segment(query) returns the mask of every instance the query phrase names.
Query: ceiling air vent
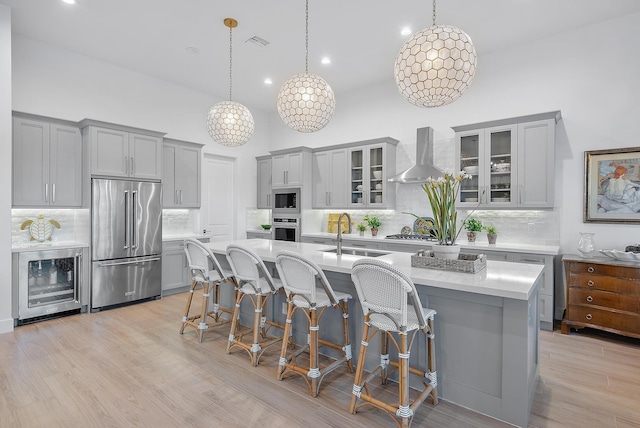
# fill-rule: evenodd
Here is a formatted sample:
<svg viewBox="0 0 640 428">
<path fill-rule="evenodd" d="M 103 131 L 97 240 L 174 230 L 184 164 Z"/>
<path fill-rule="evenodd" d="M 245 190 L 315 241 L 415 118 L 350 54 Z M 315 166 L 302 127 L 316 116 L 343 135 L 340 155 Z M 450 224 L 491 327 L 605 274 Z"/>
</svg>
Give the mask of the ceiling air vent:
<svg viewBox="0 0 640 428">
<path fill-rule="evenodd" d="M 245 41 L 245 43 L 250 43 L 255 45 L 259 47 L 266 47 L 270 42 L 258 36 L 253 36 Z"/>
</svg>

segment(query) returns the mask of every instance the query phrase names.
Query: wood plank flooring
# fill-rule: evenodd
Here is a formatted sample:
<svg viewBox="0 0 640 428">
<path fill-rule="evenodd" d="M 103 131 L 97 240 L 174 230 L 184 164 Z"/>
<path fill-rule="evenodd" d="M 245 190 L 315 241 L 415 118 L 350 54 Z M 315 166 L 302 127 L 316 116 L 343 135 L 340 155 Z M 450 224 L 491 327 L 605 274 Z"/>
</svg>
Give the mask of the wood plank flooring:
<svg viewBox="0 0 640 428">
<path fill-rule="evenodd" d="M 346 369 L 327 375 L 317 398 L 308 397 L 303 380 L 298 375 L 275 381 L 278 348 L 274 347 L 265 352 L 258 367 L 251 367 L 247 353 L 237 351 L 229 355 L 225 353 L 228 325 L 205 333 L 203 344 L 198 344 L 193 328 L 179 335 L 186 294 L 179 294 L 152 301 L 91 314 L 75 315 L 18 327 L 11 333 L 0 335 L 0 427 L 243 427 L 255 424 L 261 427 L 391 427 L 394 422 L 382 412 L 365 405 L 355 416 L 347 412 L 353 378 Z M 540 379 L 529 427 L 640 427 L 640 341 L 584 330 L 567 336 L 556 332 L 541 332 L 540 361 Z M 413 427 L 501 427 L 505 424 L 442 400 L 436 407 L 425 402 L 414 416 Z"/>
</svg>

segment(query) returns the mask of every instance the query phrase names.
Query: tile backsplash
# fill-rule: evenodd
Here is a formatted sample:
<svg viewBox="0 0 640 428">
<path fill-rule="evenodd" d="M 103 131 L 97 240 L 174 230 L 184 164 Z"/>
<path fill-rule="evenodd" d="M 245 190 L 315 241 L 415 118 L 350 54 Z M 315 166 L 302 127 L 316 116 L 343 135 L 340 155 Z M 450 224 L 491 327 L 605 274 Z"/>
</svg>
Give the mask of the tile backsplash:
<svg viewBox="0 0 640 428">
<path fill-rule="evenodd" d="M 12 209 L 12 222 L 11 226 L 12 236 L 12 245 L 17 245 L 29 242 L 31 237 L 28 228 L 21 230 L 21 225 L 27 220 L 34 220 L 41 214 L 47 219 L 51 219 L 56 221 L 61 225 L 60 230 L 54 226 L 51 241 L 59 242 L 70 241 L 83 242 L 88 243 L 90 238 L 90 217 L 88 209 Z"/>
</svg>

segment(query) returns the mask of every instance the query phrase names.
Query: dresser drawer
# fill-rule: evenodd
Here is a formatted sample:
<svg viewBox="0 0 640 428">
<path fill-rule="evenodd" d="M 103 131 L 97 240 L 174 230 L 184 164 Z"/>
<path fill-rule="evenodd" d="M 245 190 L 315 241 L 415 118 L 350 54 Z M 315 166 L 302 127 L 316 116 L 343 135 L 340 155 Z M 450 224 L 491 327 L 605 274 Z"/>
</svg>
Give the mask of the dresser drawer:
<svg viewBox="0 0 640 428">
<path fill-rule="evenodd" d="M 640 296 L 640 280 L 634 280 L 619 278 L 609 277 L 591 274 L 582 274 L 570 273 L 568 279 L 568 285 L 571 287 L 576 287 L 614 292 L 631 295 Z"/>
<path fill-rule="evenodd" d="M 569 304 L 578 304 L 598 306 L 636 313 L 636 314 L 640 315 L 640 297 L 630 296 L 603 291 L 571 287 L 569 294 Z"/>
<path fill-rule="evenodd" d="M 609 265 L 585 262 L 571 262 L 569 271 L 572 273 L 608 276 L 612 276 L 618 278 L 627 278 L 640 280 L 640 269 L 632 267 Z"/>
<path fill-rule="evenodd" d="M 631 314 L 612 311 L 613 310 L 599 309 L 591 306 L 575 305 L 569 304 L 567 312 L 568 313 L 567 320 L 573 321 L 597 328 L 612 329 L 618 331 L 640 334 L 640 316 Z"/>
</svg>

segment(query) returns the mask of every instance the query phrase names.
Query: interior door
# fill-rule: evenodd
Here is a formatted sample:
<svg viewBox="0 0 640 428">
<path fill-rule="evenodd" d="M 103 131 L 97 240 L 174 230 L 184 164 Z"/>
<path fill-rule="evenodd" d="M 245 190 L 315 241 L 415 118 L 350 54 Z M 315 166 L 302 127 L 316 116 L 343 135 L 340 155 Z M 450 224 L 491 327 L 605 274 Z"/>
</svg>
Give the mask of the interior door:
<svg viewBox="0 0 640 428">
<path fill-rule="evenodd" d="M 203 177 L 202 226 L 211 236 L 211 241 L 234 240 L 236 227 L 235 216 L 236 212 L 235 205 L 235 159 L 219 156 L 205 154 L 204 158 Z"/>
</svg>

